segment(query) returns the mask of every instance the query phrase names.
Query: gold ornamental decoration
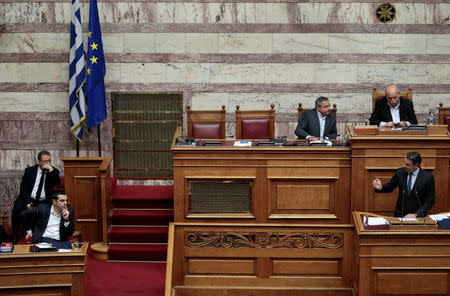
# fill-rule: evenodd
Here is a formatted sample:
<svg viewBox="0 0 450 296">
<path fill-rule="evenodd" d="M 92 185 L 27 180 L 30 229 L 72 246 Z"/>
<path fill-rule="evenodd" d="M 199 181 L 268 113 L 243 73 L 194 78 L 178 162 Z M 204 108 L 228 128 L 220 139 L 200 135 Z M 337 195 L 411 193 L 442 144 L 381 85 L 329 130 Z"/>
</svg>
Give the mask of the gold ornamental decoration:
<svg viewBox="0 0 450 296">
<path fill-rule="evenodd" d="M 377 20 L 382 23 L 390 23 L 395 19 L 396 15 L 396 10 L 394 5 L 388 2 L 385 2 L 378 5 L 375 11 L 375 15 Z"/>
<path fill-rule="evenodd" d="M 196 248 L 206 247 L 223 248 L 296 248 L 300 249 L 309 248 L 316 248 L 337 249 L 343 247 L 343 233 L 306 233 L 298 232 L 286 234 L 259 232 L 242 233 L 232 232 L 185 232 L 185 246 Z"/>
</svg>

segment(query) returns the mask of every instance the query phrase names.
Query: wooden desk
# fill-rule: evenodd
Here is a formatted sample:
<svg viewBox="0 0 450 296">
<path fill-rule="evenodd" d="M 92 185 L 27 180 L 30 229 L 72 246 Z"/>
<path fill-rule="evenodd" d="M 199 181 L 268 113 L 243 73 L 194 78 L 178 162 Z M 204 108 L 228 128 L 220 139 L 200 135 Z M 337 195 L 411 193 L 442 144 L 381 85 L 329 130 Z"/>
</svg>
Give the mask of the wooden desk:
<svg viewBox="0 0 450 296">
<path fill-rule="evenodd" d="M 380 229 L 376 230 L 368 230 L 363 227 L 361 216 L 369 213 L 353 212 L 353 217 L 356 231 L 354 235 L 355 241 L 355 258 L 357 275 L 355 281 L 355 292 L 360 296 L 389 295 L 450 295 L 450 230 L 434 229 L 415 230 L 411 231 L 399 230 Z"/>
<path fill-rule="evenodd" d="M 88 248 L 88 243 L 84 243 L 80 250 L 66 253 L 52 252 L 43 252 L 29 253 L 30 245 L 16 245 L 13 254 L 0 254 L 0 295 L 52 295 L 81 296 L 85 295 L 85 280 L 84 276 L 86 265 L 86 256 Z"/>
<path fill-rule="evenodd" d="M 323 224 L 350 223 L 350 147 L 321 147 L 296 146 L 268 147 L 255 146 L 249 147 L 233 147 L 234 140 L 222 142 L 222 146 L 205 146 L 187 147 L 172 145 L 174 180 L 174 209 L 176 222 L 218 222 L 273 223 L 318 223 Z"/>
<path fill-rule="evenodd" d="M 431 214 L 450 211 L 450 136 L 446 135 L 440 136 L 414 135 L 407 132 L 391 135 L 356 135 L 351 128 L 348 135 L 351 146 L 352 169 L 351 176 L 351 182 L 352 210 L 370 212 L 388 216 L 392 215 L 398 195 L 398 189 L 390 193 L 377 193 L 373 191 L 372 180 L 378 177 L 382 183 L 387 183 L 394 174 L 397 168 L 402 167 L 406 153 L 410 151 L 418 151 L 422 157 L 421 167 L 434 175 L 436 193 L 435 204 L 431 210 Z"/>
<path fill-rule="evenodd" d="M 171 223 L 169 230 L 169 238 L 165 296 L 199 296 L 254 295 L 274 296 L 283 295 L 300 296 L 304 295 L 319 296 L 331 295 L 352 296 L 352 282 L 353 226 L 349 224 L 332 225 L 256 224 Z"/>
</svg>

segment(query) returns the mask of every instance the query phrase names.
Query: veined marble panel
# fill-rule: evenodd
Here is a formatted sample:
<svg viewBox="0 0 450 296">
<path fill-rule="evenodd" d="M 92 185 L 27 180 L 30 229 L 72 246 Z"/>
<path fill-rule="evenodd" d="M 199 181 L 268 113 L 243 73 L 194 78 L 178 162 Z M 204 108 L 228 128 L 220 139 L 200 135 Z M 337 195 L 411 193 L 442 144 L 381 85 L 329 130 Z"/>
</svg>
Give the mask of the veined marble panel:
<svg viewBox="0 0 450 296">
<path fill-rule="evenodd" d="M 211 82 L 216 83 L 241 83 L 245 82 L 254 83 L 264 83 L 264 64 L 223 64 L 211 63 Z"/>
<path fill-rule="evenodd" d="M 402 35 L 396 34 L 384 34 L 384 53 L 391 54 L 427 54 L 427 36 L 418 34 L 406 34 Z"/>
<path fill-rule="evenodd" d="M 195 54 L 204 53 L 237 54 L 241 53 L 256 54 L 326 53 L 340 54 L 344 53 L 367 54 L 448 54 L 450 47 L 450 34 L 368 34 L 350 33 L 346 34 L 324 33 L 185 33 L 103 33 L 104 53 L 180 53 Z M 0 37 L 0 53 L 67 53 L 69 46 L 69 33 L 2 33 Z M 84 42 L 85 48 L 88 42 Z"/>
<path fill-rule="evenodd" d="M 68 101 L 68 92 L 0 92 L 0 112 L 66 112 L 69 110 Z"/>
<path fill-rule="evenodd" d="M 18 82 L 18 64 L 16 63 L 0 63 L 0 82 Z"/>
<path fill-rule="evenodd" d="M 370 114 L 372 110 L 372 100 L 370 92 L 364 93 L 208 93 L 194 93 L 192 96 L 192 110 L 219 110 L 223 104 L 226 106 L 227 114 L 234 113 L 236 105 L 240 105 L 240 110 L 260 110 L 269 109 L 271 103 L 275 104 L 276 113 L 292 114 L 297 113 L 298 103 L 302 103 L 303 108 L 313 108 L 315 100 L 320 96 L 324 96 L 329 98 L 331 105 L 336 104 L 338 114 L 351 114 L 355 113 Z M 448 98 L 450 94 L 419 94 L 413 93 L 413 100 L 416 113 L 425 114 L 431 110 L 436 113 L 440 102 Z"/>
<path fill-rule="evenodd" d="M 18 77 L 18 81 L 23 82 L 63 82 L 68 81 L 68 63 L 60 64 L 62 63 L 20 63 L 17 65 L 18 71 Z"/>
<path fill-rule="evenodd" d="M 219 53 L 219 38 L 220 34 L 210 33 L 187 33 L 186 36 L 186 53 Z"/>
<path fill-rule="evenodd" d="M 357 80 L 356 79 L 357 69 L 357 64 L 336 64 L 330 63 L 328 64 L 315 64 L 315 73 L 314 77 L 315 77 L 314 81 L 317 83 L 343 83 Z"/>
<path fill-rule="evenodd" d="M 186 42 L 184 33 L 163 33 L 159 34 L 155 34 L 155 52 L 158 53 L 184 53 L 185 51 L 185 44 Z"/>
<path fill-rule="evenodd" d="M 265 79 L 267 83 L 310 83 L 314 82 L 314 64 L 306 64 L 308 63 L 300 64 L 295 63 L 289 64 L 276 64 L 272 63 L 270 64 L 264 64 Z"/>
<path fill-rule="evenodd" d="M 107 75 L 107 81 L 120 79 L 120 83 L 171 83 L 175 82 L 182 83 L 187 82 L 208 83 L 278 83 L 297 82 L 301 79 L 305 79 L 302 83 L 312 82 L 317 83 L 386 83 L 409 84 L 449 84 L 450 64 L 364 64 L 342 63 L 119 63 L 107 63 L 107 72 L 113 72 Z M 1 63 L 0 67 L 6 71 L 0 71 L 0 82 L 56 83 L 61 82 L 66 83 L 68 79 L 68 63 Z M 187 76 L 196 77 L 192 79 Z M 185 71 L 180 69 L 190 69 Z"/>
<path fill-rule="evenodd" d="M 255 34 L 246 33 L 242 34 L 219 34 L 219 52 L 222 53 L 272 53 L 272 34 L 257 33 Z"/>
<path fill-rule="evenodd" d="M 276 32 L 273 36 L 273 42 L 272 49 L 273 53 L 329 53 L 329 34 L 325 33 L 310 34 L 308 33 L 303 34 L 295 33 L 288 33 L 284 34 L 282 33 L 278 34 Z"/>
<path fill-rule="evenodd" d="M 430 35 L 427 35 L 427 54 L 450 54 L 450 37 L 447 33 L 446 35 L 442 34 L 434 34 Z"/>
<path fill-rule="evenodd" d="M 290 22 L 289 13 L 299 16 L 291 18 L 291 23 L 316 24 L 330 23 L 353 24 L 372 24 L 377 23 L 374 16 L 375 3 L 364 2 L 342 3 L 309 2 L 297 3 L 295 12 L 288 10 L 293 8 L 286 3 L 273 1 L 273 3 L 253 3 L 249 2 L 227 3 L 212 2 L 208 3 L 194 2 L 98 2 L 100 23 L 130 24 L 141 23 L 227 23 L 277 23 L 284 24 Z M 71 2 L 58 3 L 31 2 L 9 3 L 0 3 L 0 19 L 7 23 L 70 23 L 71 9 Z M 393 24 L 449 24 L 450 3 L 421 3 L 409 2 L 407 3 L 394 3 L 398 14 Z M 88 22 L 89 2 L 82 2 L 82 23 Z"/>
<path fill-rule="evenodd" d="M 379 53 L 383 51 L 383 34 L 330 34 L 329 39 L 329 52 L 332 53 Z"/>
</svg>

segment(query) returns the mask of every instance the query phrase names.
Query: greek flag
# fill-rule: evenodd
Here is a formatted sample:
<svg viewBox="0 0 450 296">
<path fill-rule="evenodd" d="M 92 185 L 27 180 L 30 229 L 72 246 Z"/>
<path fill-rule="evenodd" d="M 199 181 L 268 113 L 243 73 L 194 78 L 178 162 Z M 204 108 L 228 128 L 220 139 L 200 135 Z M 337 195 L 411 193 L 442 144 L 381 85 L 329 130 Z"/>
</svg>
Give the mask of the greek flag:
<svg viewBox="0 0 450 296">
<path fill-rule="evenodd" d="M 85 81 L 85 60 L 83 42 L 81 19 L 81 8 L 79 0 L 72 0 L 71 30 L 70 39 L 70 53 L 69 76 L 69 97 L 70 119 L 70 131 L 80 142 L 82 139 L 82 123 L 86 118 L 86 107 L 85 98 L 83 90 L 83 86 Z"/>
</svg>

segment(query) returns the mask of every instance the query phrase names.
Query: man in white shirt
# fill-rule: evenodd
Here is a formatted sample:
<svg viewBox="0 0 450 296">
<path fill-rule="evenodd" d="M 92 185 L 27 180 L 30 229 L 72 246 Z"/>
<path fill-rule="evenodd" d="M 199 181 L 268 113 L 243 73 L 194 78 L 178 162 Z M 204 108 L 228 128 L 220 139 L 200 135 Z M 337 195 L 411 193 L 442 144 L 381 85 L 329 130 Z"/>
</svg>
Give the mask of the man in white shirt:
<svg viewBox="0 0 450 296">
<path fill-rule="evenodd" d="M 34 225 L 31 232 L 28 232 L 26 239 L 32 238 L 34 243 L 42 242 L 67 241 L 68 236 L 72 235 L 75 229 L 74 222 L 74 213 L 72 208 L 68 207 L 67 202 L 67 197 L 65 193 L 60 192 L 52 194 L 52 204 L 40 204 L 37 206 L 24 211 L 20 213 L 21 218 L 34 221 Z"/>
<path fill-rule="evenodd" d="M 37 156 L 38 164 L 26 168 L 21 182 L 19 195 L 14 204 L 12 215 L 13 242 L 17 242 L 19 236 L 20 218 L 19 216 L 22 211 L 30 208 L 40 203 L 48 203 L 50 202 L 48 197 L 53 193 L 54 187 L 60 184 L 59 170 L 51 165 L 51 157 L 49 151 L 40 151 Z"/>
<path fill-rule="evenodd" d="M 417 121 L 412 101 L 406 98 L 401 98 L 397 88 L 395 85 L 391 85 L 386 88 L 385 93 L 385 97 L 382 97 L 375 102 L 375 107 L 371 115 L 370 120 L 370 124 L 388 128 L 397 127 L 399 128 L 408 126 L 412 124 L 417 124 Z"/>
</svg>

